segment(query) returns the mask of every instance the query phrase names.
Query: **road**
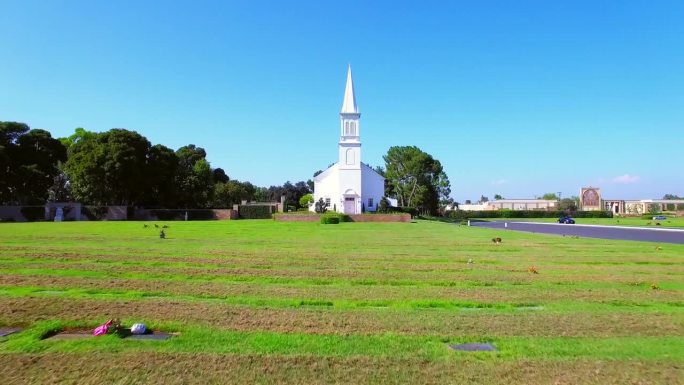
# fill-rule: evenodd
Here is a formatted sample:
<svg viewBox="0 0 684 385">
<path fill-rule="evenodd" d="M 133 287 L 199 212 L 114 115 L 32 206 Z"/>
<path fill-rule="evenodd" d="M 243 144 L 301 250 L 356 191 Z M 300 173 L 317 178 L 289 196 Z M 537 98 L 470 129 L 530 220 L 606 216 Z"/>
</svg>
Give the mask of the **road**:
<svg viewBox="0 0 684 385">
<path fill-rule="evenodd" d="M 623 226 L 612 226 L 568 224 L 529 222 L 521 222 L 497 220 L 498 221 L 482 222 L 472 221 L 471 226 L 492 228 L 528 232 L 563 235 L 607 239 L 670 243 L 684 244 L 684 229 L 658 228 L 631 227 Z"/>
</svg>

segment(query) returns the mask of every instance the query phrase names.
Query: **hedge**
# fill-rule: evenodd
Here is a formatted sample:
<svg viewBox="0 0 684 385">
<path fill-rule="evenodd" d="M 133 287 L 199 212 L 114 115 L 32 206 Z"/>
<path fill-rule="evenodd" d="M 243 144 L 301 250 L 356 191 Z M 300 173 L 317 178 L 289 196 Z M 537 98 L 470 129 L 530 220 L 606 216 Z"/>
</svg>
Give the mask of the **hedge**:
<svg viewBox="0 0 684 385">
<path fill-rule="evenodd" d="M 321 223 L 324 224 L 335 224 L 343 222 L 352 222 L 352 220 L 350 216 L 346 214 L 340 213 L 325 213 L 327 214 L 321 215 Z"/>
<path fill-rule="evenodd" d="M 239 217 L 242 219 L 272 219 L 272 212 L 273 208 L 269 205 L 239 205 Z"/>
<path fill-rule="evenodd" d="M 410 214 L 412 218 L 416 217 L 419 215 L 419 211 L 417 208 L 409 207 L 400 207 L 388 206 L 386 210 L 382 210 L 378 209 L 375 213 L 383 213 L 381 214 L 390 213 L 406 213 Z"/>
<path fill-rule="evenodd" d="M 321 224 L 338 224 L 340 223 L 340 219 L 338 216 L 323 215 L 320 219 Z"/>
<path fill-rule="evenodd" d="M 188 220 L 211 220 L 216 219 L 214 212 L 210 209 L 163 209 L 154 209 L 150 211 L 150 216 L 154 216 L 159 220 L 185 220 L 185 215 L 187 212 Z"/>
<path fill-rule="evenodd" d="M 22 214 L 26 219 L 26 220 L 31 222 L 38 221 L 45 221 L 45 206 L 25 206 L 20 209 Z"/>
<path fill-rule="evenodd" d="M 458 219 L 481 218 L 557 218 L 568 215 L 577 218 L 612 218 L 614 214 L 610 211 L 577 211 L 573 212 L 557 211 L 514 210 L 502 210 L 480 211 L 471 211 L 456 210 L 446 212 L 444 216 L 448 218 Z"/>
</svg>

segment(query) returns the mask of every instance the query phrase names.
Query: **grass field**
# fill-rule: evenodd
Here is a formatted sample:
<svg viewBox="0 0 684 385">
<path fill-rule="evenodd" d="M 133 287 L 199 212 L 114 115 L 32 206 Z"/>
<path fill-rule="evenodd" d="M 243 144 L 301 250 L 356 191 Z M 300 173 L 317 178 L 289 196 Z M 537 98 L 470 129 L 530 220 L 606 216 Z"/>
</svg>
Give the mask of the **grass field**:
<svg viewBox="0 0 684 385">
<path fill-rule="evenodd" d="M 510 232 L 423 221 L 416 223 L 348 223 L 329 225 L 256 221 L 169 222 L 168 239 L 160 240 L 153 225 L 143 229 L 143 222 L 92 222 L 0 224 L 0 325 L 25 327 L 25 331 L 0 340 L 0 383 L 124 383 L 291 383 L 314 384 L 337 383 L 618 384 L 684 384 L 684 245 L 581 239 Z M 135 341 L 109 336 L 79 340 L 40 339 L 58 329 L 91 328 L 115 316 L 128 324 L 143 322 L 155 329 L 181 333 L 168 341 Z M 456 352 L 446 345 L 464 342 L 493 342 L 498 352 Z M 503 237 L 502 244 L 492 244 L 492 237 Z"/>
</svg>

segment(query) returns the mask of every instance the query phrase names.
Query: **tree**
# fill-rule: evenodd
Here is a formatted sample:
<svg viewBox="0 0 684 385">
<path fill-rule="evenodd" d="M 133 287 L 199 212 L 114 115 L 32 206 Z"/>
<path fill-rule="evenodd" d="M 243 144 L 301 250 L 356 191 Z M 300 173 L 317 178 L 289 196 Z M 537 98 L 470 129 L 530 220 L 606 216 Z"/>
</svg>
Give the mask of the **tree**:
<svg viewBox="0 0 684 385">
<path fill-rule="evenodd" d="M 503 200 L 504 198 L 503 196 L 499 194 L 495 194 L 494 196 L 494 200 Z"/>
<path fill-rule="evenodd" d="M 55 177 L 62 173 L 58 167 L 61 162 L 66 161 L 66 150 L 60 141 L 52 137 L 48 131 L 37 129 L 33 129 L 18 138 L 18 152 L 19 174 L 20 178 L 16 184 L 18 200 L 24 204 L 42 204 L 47 200 L 49 188 L 53 185 Z"/>
<path fill-rule="evenodd" d="M 256 187 L 255 190 L 254 196 L 254 200 L 258 202 L 265 202 L 269 201 L 269 192 L 268 188 L 264 187 Z"/>
<path fill-rule="evenodd" d="M 446 201 L 450 192 L 450 183 L 439 161 L 415 146 L 394 146 L 389 149 L 387 155 L 383 156 L 385 163 L 385 177 L 389 184 L 387 190 L 390 196 L 396 196 L 400 206 L 414 207 L 432 213 L 436 212 L 440 201 Z"/>
<path fill-rule="evenodd" d="M 147 159 L 150 148 L 150 142 L 144 137 L 136 132 L 123 129 L 112 129 L 104 133 L 89 135 L 73 143 L 68 149 L 68 159 L 64 168 L 69 177 L 74 198 L 87 204 L 106 205 L 112 204 L 123 205 L 134 205 L 143 201 L 147 195 L 148 177 Z"/>
<path fill-rule="evenodd" d="M 559 200 L 558 195 L 557 197 L 556 193 L 545 193 L 542 197 L 543 200 Z"/>
<path fill-rule="evenodd" d="M 26 204 L 43 204 L 48 197 L 48 189 L 54 184 L 54 179 L 60 172 L 58 167 L 59 163 L 66 160 L 66 150 L 59 140 L 53 138 L 48 131 L 37 129 L 30 130 L 27 124 L 15 122 L 0 122 L 0 202 Z"/>
<path fill-rule="evenodd" d="M 216 183 L 225 183 L 229 181 L 230 179 L 223 169 L 221 168 L 217 168 L 213 170 L 212 169 L 213 178 L 213 182 Z"/>
<path fill-rule="evenodd" d="M 166 207 L 175 207 L 177 198 L 176 193 L 177 193 L 175 181 L 178 169 L 179 160 L 175 152 L 171 148 L 158 144 L 151 147 L 148 153 L 147 167 L 148 194 L 145 200 L 146 204 L 155 206 Z"/>
<path fill-rule="evenodd" d="M 206 207 L 211 200 L 214 187 L 214 183 L 212 171 L 209 163 L 206 159 L 206 151 L 202 148 L 192 144 L 179 148 L 176 152 L 178 159 L 178 167 L 176 175 L 177 197 L 177 206 L 188 208 Z"/>
<path fill-rule="evenodd" d="M 285 198 L 285 205 L 298 207 L 300 198 L 305 195 L 312 192 L 306 182 L 300 181 L 293 184 L 288 181 L 281 186 L 270 186 L 268 190 L 268 196 L 269 200 L 279 202 L 283 195 Z"/>
<path fill-rule="evenodd" d="M 222 183 L 217 183 L 214 185 L 212 206 L 219 208 L 230 208 L 235 204 L 239 204 L 244 200 L 248 201 L 253 199 L 255 191 L 256 190 L 252 184 L 248 182 L 242 182 L 235 180 L 229 180 L 228 182 Z"/>
<path fill-rule="evenodd" d="M 300 198 L 299 202 L 299 206 L 303 208 L 308 208 L 310 204 L 314 203 L 314 198 L 312 193 L 307 193 Z"/>
<path fill-rule="evenodd" d="M 378 208 L 379 213 L 380 212 L 388 212 L 390 207 L 391 207 L 389 200 L 385 197 L 382 197 L 380 200 Z"/>
<path fill-rule="evenodd" d="M 578 210 L 578 201 L 572 198 L 564 198 L 560 200 L 559 205 L 559 210 L 566 211 L 574 211 Z"/>
</svg>

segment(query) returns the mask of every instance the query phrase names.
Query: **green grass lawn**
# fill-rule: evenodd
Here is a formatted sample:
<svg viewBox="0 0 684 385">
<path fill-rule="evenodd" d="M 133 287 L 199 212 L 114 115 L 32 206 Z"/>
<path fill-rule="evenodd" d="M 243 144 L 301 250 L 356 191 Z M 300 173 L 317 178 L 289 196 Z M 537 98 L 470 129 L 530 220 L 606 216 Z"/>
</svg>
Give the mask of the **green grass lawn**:
<svg viewBox="0 0 684 385">
<path fill-rule="evenodd" d="M 249 221 L 168 222 L 167 239 L 161 240 L 152 222 L 88 222 L 0 224 L 0 326 L 25 326 L 25 331 L 0 340 L 4 383 L 393 383 L 570 384 L 681 383 L 684 376 L 684 245 L 587 239 L 509 232 L 424 221 L 413 223 L 346 223 L 331 225 L 253 220 Z M 168 341 L 136 341 L 109 336 L 79 340 L 41 339 L 61 329 L 90 329 L 110 318 L 120 318 L 125 323 L 144 322 L 153 329 L 180 333 Z M 449 350 L 448 343 L 492 342 L 498 352 L 465 353 Z M 491 243 L 493 237 L 503 237 L 502 245 Z"/>
</svg>

